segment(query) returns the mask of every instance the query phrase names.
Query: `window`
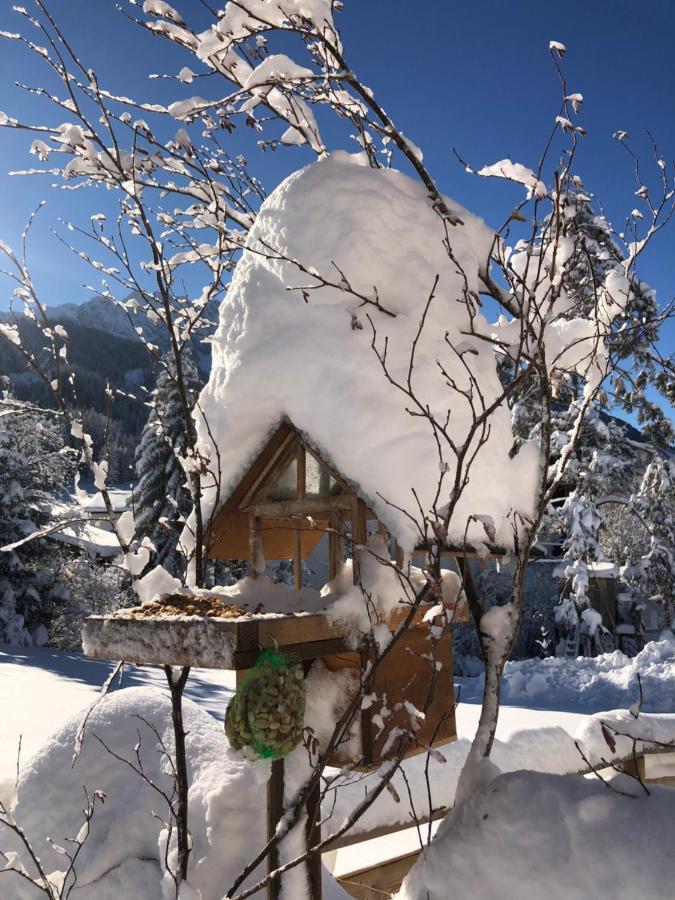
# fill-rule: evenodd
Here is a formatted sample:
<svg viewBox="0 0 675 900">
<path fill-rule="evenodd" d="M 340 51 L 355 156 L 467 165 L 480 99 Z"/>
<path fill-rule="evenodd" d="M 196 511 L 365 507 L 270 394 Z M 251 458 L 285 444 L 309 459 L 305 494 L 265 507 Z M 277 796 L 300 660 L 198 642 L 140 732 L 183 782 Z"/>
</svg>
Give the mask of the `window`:
<svg viewBox="0 0 675 900">
<path fill-rule="evenodd" d="M 297 457 L 294 456 L 266 494 L 265 499 L 274 501 L 292 499 L 297 498 Z"/>
<path fill-rule="evenodd" d="M 306 481 L 305 486 L 306 495 L 312 497 L 322 497 L 333 496 L 341 493 L 342 489 L 340 485 L 325 466 L 316 459 L 311 453 L 307 452 L 306 454 L 305 477 Z"/>
</svg>

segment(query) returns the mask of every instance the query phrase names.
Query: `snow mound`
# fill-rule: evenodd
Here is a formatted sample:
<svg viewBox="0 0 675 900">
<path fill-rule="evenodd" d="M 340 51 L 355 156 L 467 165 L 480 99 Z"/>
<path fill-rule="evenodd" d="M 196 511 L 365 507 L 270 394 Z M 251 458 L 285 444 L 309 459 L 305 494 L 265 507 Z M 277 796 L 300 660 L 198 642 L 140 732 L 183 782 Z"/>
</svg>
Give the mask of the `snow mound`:
<svg viewBox="0 0 675 900">
<path fill-rule="evenodd" d="M 84 792 L 103 791 L 107 796 L 103 805 L 97 805 L 90 833 L 77 862 L 77 886 L 71 895 L 81 900 L 162 900 L 175 897 L 174 886 L 164 864 L 165 840 L 161 819 L 167 819 L 166 800 L 124 762 L 115 758 L 104 747 L 142 767 L 147 778 L 164 791 L 171 791 L 172 782 L 153 727 L 173 755 L 173 735 L 169 697 L 154 687 L 122 689 L 106 697 L 93 711 L 88 721 L 82 753 L 72 768 L 73 746 L 83 713 L 72 715 L 23 768 L 12 813 L 31 841 L 48 875 L 64 869 L 64 857 L 51 847 L 50 839 L 63 847 L 78 834 L 83 823 Z M 191 700 L 182 700 L 190 787 L 188 819 L 193 843 L 187 889 L 180 893 L 195 900 L 219 900 L 242 869 L 264 844 L 266 831 L 266 784 L 270 769 L 268 761 L 252 763 L 230 749 L 221 724 Z M 2 900 L 37 900 L 44 896 L 14 874 L 2 874 Z M 0 826 L 0 850 L 19 852 L 22 863 L 31 871 L 31 865 L 13 835 Z M 348 900 L 346 894 L 324 868 L 323 887 L 325 900 Z M 254 883 L 264 874 L 260 867 L 243 885 Z M 257 900 L 264 895 L 264 890 L 253 895 Z"/>
<path fill-rule="evenodd" d="M 48 837 L 62 846 L 81 830 L 84 791 L 103 790 L 107 796 L 104 804 L 96 808 L 89 837 L 77 862 L 78 888 L 75 894 L 83 900 L 111 900 L 123 897 L 161 900 L 164 873 L 160 836 L 163 825 L 153 812 L 166 819 L 166 802 L 130 768 L 107 753 L 96 736 L 118 755 L 134 761 L 134 748 L 141 740 L 140 755 L 146 776 L 165 791 L 172 785 L 149 722 L 169 747 L 173 747 L 170 702 L 164 694 L 154 688 L 128 688 L 109 695 L 90 715 L 82 753 L 72 768 L 73 742 L 83 714 L 73 715 L 23 768 L 13 814 L 35 847 L 48 874 L 65 868 L 63 857 L 49 846 Z M 265 830 L 264 782 L 267 772 L 264 763 L 254 767 L 231 753 L 221 725 L 194 703 L 184 699 L 184 715 L 191 788 L 189 818 L 194 845 L 189 882 L 207 900 L 219 898 L 261 843 Z M 39 895 L 14 875 L 3 875 L 3 900 L 27 900 Z M 15 846 L 12 836 L 0 829 L 0 847 L 5 850 Z"/>
<path fill-rule="evenodd" d="M 409 414 L 414 402 L 388 380 L 371 346 L 374 327 L 380 352 L 386 339 L 389 376 L 404 385 L 409 371 L 411 349 L 437 275 L 438 282 L 416 350 L 412 383 L 416 396 L 443 421 L 450 412 L 448 431 L 457 446 L 477 447 L 477 436 L 469 437 L 472 415 L 468 398 L 451 389 L 438 363 L 462 391 L 471 391 L 478 411 L 500 392 L 493 351 L 484 341 L 466 336 L 471 324 L 464 291 L 478 291 L 478 274 L 488 258 L 494 235 L 483 222 L 448 199 L 464 224 L 448 229 L 454 261 L 445 253 L 445 224 L 432 207 L 422 185 L 398 171 L 370 169 L 361 158 L 338 151 L 287 178 L 263 204 L 233 278 L 213 342 L 213 371 L 199 402 L 201 444 L 214 463 L 220 453 L 222 499 L 228 496 L 271 432 L 286 416 L 358 491 L 407 550 L 419 541 L 417 529 L 402 509 L 417 514 L 414 488 L 426 513 L 432 508 L 441 468 L 434 435 L 426 419 Z M 513 441 L 509 411 L 504 405 L 491 414 L 489 436 L 473 464 L 469 484 L 453 516 L 450 538 L 462 541 L 470 515 L 492 516 L 499 544 L 512 544 L 511 513 L 532 511 L 537 450 L 529 443 L 512 460 L 509 456 Z M 447 504 L 453 482 L 455 458 L 447 446 L 444 455 L 447 466 L 439 508 Z M 468 540 L 486 541 L 484 525 L 475 520 L 469 524 Z M 490 330 L 477 312 L 475 329 Z M 359 297 L 338 289 L 346 282 Z M 215 486 L 205 499 L 215 504 Z M 475 374 L 476 383 L 472 388 L 467 369 Z"/>
<path fill-rule="evenodd" d="M 675 805 L 671 788 L 650 786 L 651 796 L 636 793 L 636 781 L 621 775 L 613 784 L 634 796 L 620 796 L 595 779 L 521 772 L 500 775 L 480 789 L 443 821 L 432 844 L 411 871 L 397 896 L 398 900 L 439 900 L 450 895 L 458 900 L 538 900 L 545 895 L 550 900 L 591 897 L 633 900 L 637 897 L 664 900 L 672 897 L 675 869 L 672 839 L 675 828 Z"/>
<path fill-rule="evenodd" d="M 581 719 L 574 736 L 560 726 L 545 726 L 516 729 L 495 740 L 490 759 L 502 773 L 526 769 L 534 772 L 559 775 L 575 774 L 586 769 L 587 761 L 602 768 L 610 763 L 632 757 L 633 741 L 625 735 L 635 736 L 637 754 L 644 750 L 657 750 L 664 744 L 675 746 L 675 714 L 642 714 L 636 719 L 628 710 L 612 710 Z M 394 775 L 392 783 L 399 796 L 411 794 L 420 814 L 428 812 L 427 790 L 433 809 L 449 808 L 456 802 L 459 780 L 471 743 L 465 736 L 454 742 L 444 745 L 428 761 L 423 753 L 403 761 L 402 770 Z M 410 808 L 385 790 L 358 823 L 351 833 L 373 829 L 392 823 L 410 824 Z M 327 798 L 330 814 L 327 825 L 328 829 L 346 819 L 358 795 L 350 787 L 337 792 L 334 807 L 331 793 Z M 361 792 L 372 789 L 377 781 L 377 775 L 369 772 L 358 781 Z M 615 741 L 611 750 L 603 733 L 602 725 Z"/>
<path fill-rule="evenodd" d="M 649 642 L 637 656 L 631 659 L 618 650 L 592 658 L 580 657 L 576 659 L 551 658 L 507 662 L 504 672 L 501 695 L 502 702 L 507 705 L 526 705 L 541 704 L 542 708 L 591 712 L 626 707 L 638 699 L 639 691 L 637 675 L 641 678 L 644 700 L 642 710 L 652 712 L 675 712 L 675 641 Z M 478 700 L 482 692 L 482 676 L 473 683 L 463 682 L 462 699 L 466 701 Z"/>
</svg>

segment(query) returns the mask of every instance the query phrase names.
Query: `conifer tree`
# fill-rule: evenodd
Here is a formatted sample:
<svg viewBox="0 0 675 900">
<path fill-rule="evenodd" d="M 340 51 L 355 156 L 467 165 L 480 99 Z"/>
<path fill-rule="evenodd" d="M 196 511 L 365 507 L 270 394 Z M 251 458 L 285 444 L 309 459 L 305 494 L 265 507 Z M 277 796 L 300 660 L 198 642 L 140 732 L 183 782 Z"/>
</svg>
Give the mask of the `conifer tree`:
<svg viewBox="0 0 675 900">
<path fill-rule="evenodd" d="M 27 535 L 48 525 L 55 495 L 62 490 L 74 472 L 74 461 L 64 449 L 63 436 L 57 426 L 18 401 L 12 399 L 11 412 L 5 414 L 0 421 L 0 545 L 7 546 L 22 540 Z M 52 611 L 51 602 L 57 592 L 55 583 L 59 556 L 45 539 L 39 539 L 17 548 L 0 552 L 0 641 L 24 645 L 44 642 Z"/>
<path fill-rule="evenodd" d="M 613 321 L 607 344 L 612 360 L 610 385 L 613 405 L 619 410 L 635 415 L 643 434 L 656 446 L 663 448 L 672 446 L 675 435 L 670 421 L 659 405 L 645 395 L 648 386 L 656 391 L 671 405 L 675 399 L 675 363 L 657 347 L 663 317 L 658 308 L 655 292 L 632 273 L 628 273 L 631 285 L 631 299 Z M 617 269 L 627 257 L 628 245 L 634 237 L 634 219 L 625 224 L 623 231 L 617 233 L 604 215 L 596 212 L 580 181 L 568 195 L 570 233 L 579 239 L 580 249 L 565 275 L 566 290 L 574 302 L 573 314 L 584 314 L 593 308 L 597 287 L 612 269 Z M 639 210 L 633 210 L 632 217 L 639 216 Z"/>
<path fill-rule="evenodd" d="M 185 420 L 179 388 L 173 367 L 167 362 L 163 366 L 152 395 L 151 411 L 137 448 L 135 466 L 138 482 L 133 494 L 137 538 L 149 537 L 155 548 L 154 564 L 160 564 L 176 575 L 182 574 L 185 564 L 179 545 L 180 533 L 193 504 L 186 483 L 186 475 L 180 461 L 186 450 Z M 185 383 L 191 396 L 199 384 L 196 368 L 187 352 L 183 356 L 183 370 Z"/>
<path fill-rule="evenodd" d="M 675 463 L 656 454 L 645 470 L 639 489 L 631 498 L 628 513 L 641 521 L 647 534 L 643 553 L 636 554 L 627 553 L 622 573 L 635 602 L 653 601 L 660 607 L 663 626 L 672 626 L 675 607 Z"/>
<path fill-rule="evenodd" d="M 634 530 L 638 532 L 630 545 L 615 549 L 610 560 L 620 565 L 636 600 L 660 595 L 668 589 L 669 565 L 675 558 L 675 546 L 667 527 L 653 523 L 649 511 L 659 505 L 652 485 L 668 483 L 666 459 L 673 446 L 673 427 L 659 404 L 647 395 L 648 385 L 670 403 L 675 396 L 674 366 L 658 346 L 661 317 L 653 291 L 628 271 L 631 288 L 630 300 L 614 319 L 607 342 L 611 374 L 606 390 L 600 391 L 588 411 L 558 492 L 558 502 L 549 510 L 545 531 L 559 538 L 565 562 L 557 571 L 567 579 L 566 595 L 555 614 L 561 633 L 573 631 L 590 604 L 588 564 L 608 559 L 602 536 L 607 517 L 629 516 Z M 630 222 L 617 234 L 603 214 L 596 211 L 579 178 L 569 186 L 565 202 L 565 215 L 563 223 L 544 222 L 543 228 L 562 227 L 565 239 L 572 238 L 575 250 L 563 267 L 560 275 L 569 304 L 569 317 L 586 316 L 595 308 L 597 291 L 610 273 L 624 274 L 628 243 L 635 234 Z M 554 446 L 564 447 L 570 439 L 573 425 L 583 400 L 581 379 L 563 373 L 553 388 Z M 542 411 L 536 384 L 524 381 L 512 402 L 512 418 L 516 444 L 539 437 Z M 638 443 L 612 413 L 634 415 L 642 433 Z M 514 377 L 513 366 L 505 359 L 500 362 L 500 375 L 505 383 Z M 667 522 L 667 515 L 658 513 L 661 522 Z M 555 466 L 557 458 L 555 451 L 550 465 Z"/>
</svg>

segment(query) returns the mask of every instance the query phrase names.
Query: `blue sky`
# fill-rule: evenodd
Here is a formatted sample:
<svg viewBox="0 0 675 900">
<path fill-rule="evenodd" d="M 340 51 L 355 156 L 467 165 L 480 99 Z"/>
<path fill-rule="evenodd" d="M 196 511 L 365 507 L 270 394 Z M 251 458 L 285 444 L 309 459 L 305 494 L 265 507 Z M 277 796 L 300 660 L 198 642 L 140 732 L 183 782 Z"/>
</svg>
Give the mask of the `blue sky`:
<svg viewBox="0 0 675 900">
<path fill-rule="evenodd" d="M 507 157 L 533 167 L 558 108 L 559 87 L 547 50 L 550 38 L 564 42 L 569 50 L 564 62 L 570 89 L 584 94 L 582 122 L 589 133 L 580 150 L 577 167 L 588 189 L 601 199 L 611 220 L 618 225 L 635 204 L 631 165 L 612 135 L 618 128 L 630 132 L 637 150 L 647 158 L 651 150 L 645 131 L 650 128 L 666 158 L 675 156 L 675 0 L 568 0 L 563 5 L 533 0 L 515 0 L 508 4 L 494 0 L 405 2 L 401 0 L 345 0 L 345 10 L 338 18 L 350 63 L 410 138 L 424 150 L 426 162 L 444 192 L 498 226 L 521 194 L 514 186 L 467 176 L 452 154 L 453 146 L 476 167 Z M 82 285 L 93 280 L 92 272 L 66 252 L 48 230 L 62 216 L 85 220 L 107 200 L 87 192 L 63 193 L 48 188 L 52 178 L 8 178 L 6 171 L 35 162 L 26 154 L 31 138 L 0 129 L 0 237 L 15 245 L 27 216 L 42 196 L 49 200 L 32 238 L 32 261 L 38 284 L 49 302 L 81 301 L 88 296 Z M 206 82 L 189 86 L 143 79 L 149 71 L 174 72 L 189 61 L 182 51 L 135 28 L 115 10 L 113 0 L 54 0 L 49 4 L 87 65 L 95 68 L 103 85 L 150 100 L 206 92 Z M 0 110 L 19 117 L 38 118 L 41 104 L 11 86 L 14 80 L 42 84 L 44 75 L 20 47 L 6 42 L 0 44 Z M 644 258 L 641 273 L 665 302 L 675 294 L 674 229 L 660 236 Z M 250 134 L 234 135 L 232 142 L 243 140 L 254 170 L 270 190 L 283 176 L 308 161 L 307 152 L 295 147 L 255 158 Z M 17 30 L 19 19 L 5 0 L 0 11 L 0 29 Z M 329 124 L 324 136 L 332 146 L 347 146 L 345 134 Z M 198 0 L 176 0 L 175 6 L 189 16 L 202 10 Z M 0 308 L 6 308 L 6 291 L 0 294 Z"/>
</svg>

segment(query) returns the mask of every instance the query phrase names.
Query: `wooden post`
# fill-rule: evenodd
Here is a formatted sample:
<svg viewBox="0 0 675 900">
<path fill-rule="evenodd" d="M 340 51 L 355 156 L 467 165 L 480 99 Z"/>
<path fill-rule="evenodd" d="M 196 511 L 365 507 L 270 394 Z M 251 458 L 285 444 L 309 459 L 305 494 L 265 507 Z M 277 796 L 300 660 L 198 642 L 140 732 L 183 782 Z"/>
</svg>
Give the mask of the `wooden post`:
<svg viewBox="0 0 675 900">
<path fill-rule="evenodd" d="M 297 591 L 301 590 L 303 586 L 302 532 L 298 522 L 294 526 L 294 559 L 293 563 L 294 579 L 294 586 Z M 305 498 L 306 490 L 306 456 L 304 447 L 300 444 L 297 449 L 297 499 L 301 500 Z"/>
<path fill-rule="evenodd" d="M 367 525 L 367 515 L 365 503 L 359 497 L 354 497 L 352 507 L 352 526 L 351 530 L 352 542 L 353 576 L 355 585 L 360 583 L 360 567 L 359 562 L 360 552 L 355 548 L 358 546 L 365 546 L 368 540 Z"/>
<path fill-rule="evenodd" d="M 330 529 L 328 537 L 328 543 L 329 547 L 328 556 L 328 572 L 329 580 L 333 580 L 336 576 L 344 559 L 344 541 L 342 536 L 343 530 L 343 518 L 341 512 L 336 512 L 331 515 L 330 522 Z"/>
<path fill-rule="evenodd" d="M 321 781 L 319 780 L 310 793 L 306 802 L 306 812 L 307 818 L 305 830 L 306 845 L 307 849 L 321 840 L 321 812 L 320 808 L 321 792 Z M 322 876 L 321 853 L 319 852 L 309 856 L 306 864 L 309 889 L 310 900 L 322 900 Z M 308 659 L 303 662 L 303 668 L 306 679 L 316 659 Z"/>
<path fill-rule="evenodd" d="M 271 773 L 267 787 L 267 835 L 268 841 L 274 837 L 277 825 L 284 813 L 284 763 L 283 759 L 272 761 Z M 279 900 L 281 893 L 281 880 L 279 876 L 269 881 L 267 888 L 267 900 Z M 277 844 L 270 852 L 268 858 L 268 874 L 278 868 L 280 859 L 279 848 Z"/>
<path fill-rule="evenodd" d="M 254 578 L 263 573 L 258 569 L 261 562 L 261 548 L 260 519 L 251 511 L 249 514 L 249 575 Z"/>
<path fill-rule="evenodd" d="M 306 832 L 307 846 L 310 847 L 321 840 L 320 808 L 321 783 L 318 781 L 307 800 L 306 808 L 307 814 Z M 322 874 L 321 853 L 317 852 L 309 856 L 307 863 L 307 870 L 311 900 L 322 900 Z"/>
</svg>

